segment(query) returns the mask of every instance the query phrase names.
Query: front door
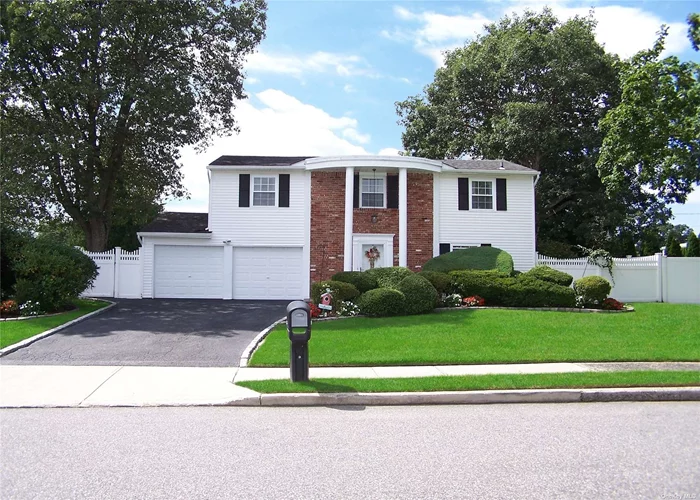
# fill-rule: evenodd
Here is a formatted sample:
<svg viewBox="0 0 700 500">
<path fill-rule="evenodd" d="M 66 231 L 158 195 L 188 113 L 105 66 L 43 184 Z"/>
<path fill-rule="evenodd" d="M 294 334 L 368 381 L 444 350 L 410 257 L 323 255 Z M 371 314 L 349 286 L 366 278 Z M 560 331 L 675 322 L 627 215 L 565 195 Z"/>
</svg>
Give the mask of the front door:
<svg viewBox="0 0 700 500">
<path fill-rule="evenodd" d="M 353 236 L 353 265 L 352 267 L 354 271 L 363 271 L 374 268 L 393 266 L 393 234 L 386 235 L 380 234 L 357 234 Z"/>
<path fill-rule="evenodd" d="M 362 244 L 362 259 L 361 270 L 366 270 L 374 268 L 385 267 L 384 262 L 385 257 L 384 252 L 384 245 L 380 243 L 381 244 Z"/>
</svg>

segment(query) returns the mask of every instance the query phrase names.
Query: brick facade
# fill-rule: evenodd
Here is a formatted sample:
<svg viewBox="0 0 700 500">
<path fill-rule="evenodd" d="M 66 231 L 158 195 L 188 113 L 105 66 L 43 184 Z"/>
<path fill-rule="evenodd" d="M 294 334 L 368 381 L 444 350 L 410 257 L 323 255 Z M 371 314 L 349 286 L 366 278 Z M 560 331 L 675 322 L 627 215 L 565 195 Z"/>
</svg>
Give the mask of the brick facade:
<svg viewBox="0 0 700 500">
<path fill-rule="evenodd" d="M 345 172 L 311 172 L 311 246 L 310 253 L 312 282 L 328 279 L 334 274 L 343 270 L 344 254 L 344 215 L 345 193 Z M 408 266 L 411 270 L 419 271 L 424 263 L 432 257 L 433 243 L 433 174 L 408 173 Z M 353 212 L 353 233 L 364 234 L 394 234 L 394 266 L 399 264 L 399 209 L 355 208 Z M 372 215 L 377 215 L 377 222 L 372 223 Z"/>
</svg>

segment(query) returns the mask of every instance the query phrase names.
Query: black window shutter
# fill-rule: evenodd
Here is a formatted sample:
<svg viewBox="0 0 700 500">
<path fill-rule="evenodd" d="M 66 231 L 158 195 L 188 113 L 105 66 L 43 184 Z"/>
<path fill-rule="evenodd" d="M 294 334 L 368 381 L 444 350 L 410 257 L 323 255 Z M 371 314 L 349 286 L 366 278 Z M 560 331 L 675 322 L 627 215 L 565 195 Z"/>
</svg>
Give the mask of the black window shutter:
<svg viewBox="0 0 700 500">
<path fill-rule="evenodd" d="M 399 193 L 398 192 L 398 175 L 387 175 L 387 208 L 398 208 L 399 201 L 398 198 Z"/>
<path fill-rule="evenodd" d="M 507 198 L 506 179 L 500 178 L 496 180 L 496 207 L 497 211 L 507 211 Z"/>
<path fill-rule="evenodd" d="M 353 207 L 355 208 L 359 208 L 360 186 L 360 178 L 359 174 L 355 174 L 354 176 L 354 180 L 353 187 L 354 185 L 353 202 Z"/>
<path fill-rule="evenodd" d="M 470 187 L 468 178 L 459 177 L 458 180 L 458 210 L 469 210 L 469 191 Z"/>
<path fill-rule="evenodd" d="M 250 207 L 250 174 L 239 174 L 239 207 Z"/>
<path fill-rule="evenodd" d="M 279 174 L 279 194 L 278 207 L 289 207 L 290 193 L 290 174 Z"/>
<path fill-rule="evenodd" d="M 439 254 L 441 255 L 447 253 L 449 253 L 451 250 L 451 244 L 449 243 L 440 243 L 439 246 Z"/>
</svg>

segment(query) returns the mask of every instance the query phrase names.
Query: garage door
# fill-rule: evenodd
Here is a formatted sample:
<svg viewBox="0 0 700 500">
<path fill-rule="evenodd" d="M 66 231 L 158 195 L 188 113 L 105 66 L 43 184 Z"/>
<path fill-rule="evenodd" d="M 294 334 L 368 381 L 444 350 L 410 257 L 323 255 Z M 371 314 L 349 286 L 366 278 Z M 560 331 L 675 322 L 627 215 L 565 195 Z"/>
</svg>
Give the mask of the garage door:
<svg viewBox="0 0 700 500">
<path fill-rule="evenodd" d="M 177 246 L 155 245 L 154 279 L 155 283 L 154 296 L 158 298 L 223 298 L 223 247 L 193 246 Z"/>
<path fill-rule="evenodd" d="M 304 275 L 302 252 L 302 248 L 234 248 L 233 285 L 233 299 L 278 299 L 282 300 L 295 299 L 304 299 L 306 294 L 303 289 Z"/>
</svg>

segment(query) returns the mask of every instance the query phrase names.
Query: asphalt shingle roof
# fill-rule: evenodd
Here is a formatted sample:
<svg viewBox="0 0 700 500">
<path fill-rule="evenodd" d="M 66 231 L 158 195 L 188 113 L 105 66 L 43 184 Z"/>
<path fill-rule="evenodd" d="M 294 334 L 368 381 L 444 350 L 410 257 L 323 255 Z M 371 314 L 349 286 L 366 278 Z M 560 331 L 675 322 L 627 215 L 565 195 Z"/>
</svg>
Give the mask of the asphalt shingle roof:
<svg viewBox="0 0 700 500">
<path fill-rule="evenodd" d="M 505 160 L 498 160 L 443 160 L 443 163 L 456 169 L 463 170 L 482 170 L 505 171 L 527 171 L 534 172 L 534 170 L 518 164 Z"/>
<path fill-rule="evenodd" d="M 228 166 L 232 165 L 251 166 L 289 166 L 313 157 L 315 156 L 232 156 L 226 155 L 220 157 L 212 162 L 211 165 L 217 165 Z"/>
<path fill-rule="evenodd" d="M 152 222 L 142 228 L 141 232 L 183 233 L 207 233 L 208 219 L 208 213 L 172 212 L 163 212 Z"/>
</svg>

